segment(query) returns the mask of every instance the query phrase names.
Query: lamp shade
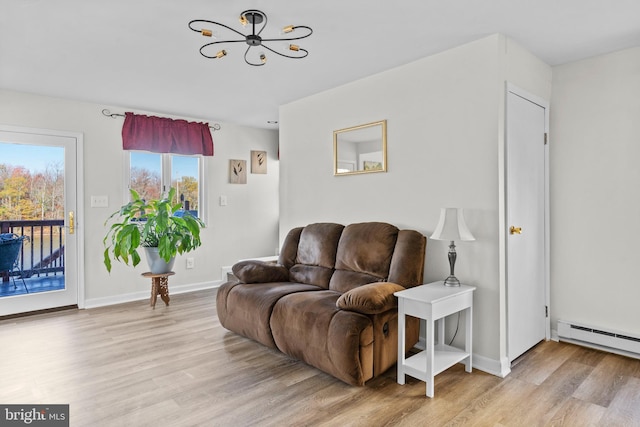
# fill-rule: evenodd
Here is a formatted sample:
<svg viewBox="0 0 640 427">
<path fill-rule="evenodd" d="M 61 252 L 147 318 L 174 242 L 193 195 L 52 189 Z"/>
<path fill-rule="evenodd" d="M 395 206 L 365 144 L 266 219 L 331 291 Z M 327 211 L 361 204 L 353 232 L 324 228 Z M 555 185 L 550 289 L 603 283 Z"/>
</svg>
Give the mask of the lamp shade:
<svg viewBox="0 0 640 427">
<path fill-rule="evenodd" d="M 437 226 L 430 239 L 440 240 L 457 241 L 473 241 L 475 238 L 468 228 L 464 219 L 463 210 L 462 208 L 441 208 L 440 218 Z"/>
</svg>

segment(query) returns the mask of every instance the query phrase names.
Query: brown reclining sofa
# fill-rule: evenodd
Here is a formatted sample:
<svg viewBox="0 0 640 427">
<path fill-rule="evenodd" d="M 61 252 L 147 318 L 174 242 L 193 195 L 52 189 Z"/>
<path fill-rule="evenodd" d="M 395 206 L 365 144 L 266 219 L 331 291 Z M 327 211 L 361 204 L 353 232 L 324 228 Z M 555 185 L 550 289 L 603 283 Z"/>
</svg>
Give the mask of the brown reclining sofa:
<svg viewBox="0 0 640 427">
<path fill-rule="evenodd" d="M 375 222 L 344 225 L 332 223 L 318 223 L 292 229 L 285 238 L 277 265 L 256 261 L 244 261 L 233 265 L 233 273 L 239 280 L 223 283 L 217 293 L 217 311 L 221 324 L 227 329 L 252 339 L 311 365 L 347 383 L 360 386 L 389 369 L 397 361 L 397 301 L 394 292 L 421 284 L 423 279 L 426 238 L 421 233 L 411 230 L 400 230 L 391 224 Z M 407 351 L 418 341 L 419 319 L 407 318 Z"/>
</svg>

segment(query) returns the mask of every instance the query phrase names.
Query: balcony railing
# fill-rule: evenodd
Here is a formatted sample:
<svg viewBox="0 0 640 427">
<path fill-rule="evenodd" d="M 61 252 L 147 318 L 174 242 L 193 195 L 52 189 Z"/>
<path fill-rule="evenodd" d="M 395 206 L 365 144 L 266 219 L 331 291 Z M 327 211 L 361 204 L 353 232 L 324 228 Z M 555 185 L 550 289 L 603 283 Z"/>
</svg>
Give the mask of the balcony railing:
<svg viewBox="0 0 640 427">
<path fill-rule="evenodd" d="M 0 221 L 0 233 L 12 233 L 22 236 L 28 236 L 30 240 L 22 245 L 18 260 L 18 264 L 24 277 L 37 277 L 64 274 L 65 263 L 64 238 L 64 220 L 29 220 L 25 221 L 17 220 Z M 3 272 L 3 281 L 9 281 L 9 276 Z M 21 274 L 17 271 L 12 271 L 12 275 Z"/>
</svg>

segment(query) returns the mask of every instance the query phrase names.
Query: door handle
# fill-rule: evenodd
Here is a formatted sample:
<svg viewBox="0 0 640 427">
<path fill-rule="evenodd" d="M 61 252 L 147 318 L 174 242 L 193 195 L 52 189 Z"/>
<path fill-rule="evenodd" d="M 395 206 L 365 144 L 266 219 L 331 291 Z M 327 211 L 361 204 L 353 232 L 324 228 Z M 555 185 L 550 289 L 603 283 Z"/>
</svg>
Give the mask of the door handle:
<svg viewBox="0 0 640 427">
<path fill-rule="evenodd" d="M 522 234 L 522 228 L 520 227 L 511 226 L 509 230 L 509 231 L 511 235 L 518 234 Z"/>
<path fill-rule="evenodd" d="M 73 211 L 69 211 L 68 215 L 69 219 L 69 234 L 74 234 L 75 230 L 75 222 L 74 213 Z"/>
</svg>

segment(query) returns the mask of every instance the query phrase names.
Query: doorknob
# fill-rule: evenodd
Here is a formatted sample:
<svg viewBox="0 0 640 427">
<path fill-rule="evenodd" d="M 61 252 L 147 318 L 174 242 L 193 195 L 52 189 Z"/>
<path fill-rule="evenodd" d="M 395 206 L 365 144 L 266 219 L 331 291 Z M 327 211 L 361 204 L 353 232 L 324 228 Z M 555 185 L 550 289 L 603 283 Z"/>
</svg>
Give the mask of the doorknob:
<svg viewBox="0 0 640 427">
<path fill-rule="evenodd" d="M 509 230 L 511 235 L 516 234 L 521 234 L 522 232 L 522 228 L 520 227 L 511 226 Z"/>
<path fill-rule="evenodd" d="M 75 225 L 74 212 L 70 210 L 68 215 L 69 217 L 69 234 L 74 234 L 75 229 Z"/>
</svg>

